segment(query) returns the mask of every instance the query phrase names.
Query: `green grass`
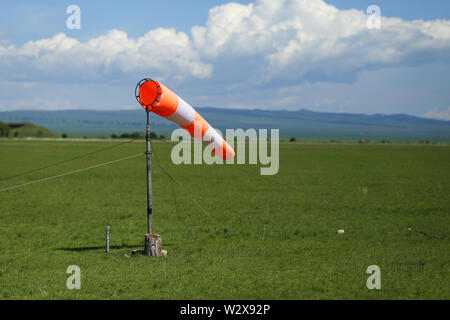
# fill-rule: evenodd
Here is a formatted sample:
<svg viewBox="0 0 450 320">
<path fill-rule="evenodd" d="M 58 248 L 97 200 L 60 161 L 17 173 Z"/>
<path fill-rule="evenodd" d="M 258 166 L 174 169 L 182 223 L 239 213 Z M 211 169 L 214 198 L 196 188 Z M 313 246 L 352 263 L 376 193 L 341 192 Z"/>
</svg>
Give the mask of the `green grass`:
<svg viewBox="0 0 450 320">
<path fill-rule="evenodd" d="M 144 156 L 87 171 L 0 193 L 0 299 L 312 299 L 450 299 L 450 241 L 431 238 L 406 230 L 410 227 L 445 237 L 450 236 L 450 145 L 317 144 L 283 143 L 280 147 L 280 172 L 274 176 L 259 176 L 259 167 L 255 165 L 177 165 L 170 163 L 171 145 L 155 141 L 154 147 L 161 163 L 182 185 L 176 187 L 178 214 L 175 209 L 170 181 L 153 159 L 154 231 L 163 236 L 163 247 L 169 252 L 167 257 L 130 256 L 133 249 L 142 248 L 146 225 L 146 185 Z M 0 140 L 0 188 L 131 155 L 145 150 L 142 142 L 128 144 L 56 167 L 8 180 L 3 178 L 109 146 L 112 142 Z M 68 265 L 78 265 L 81 269 L 81 290 L 67 290 L 66 284 Z M 381 269 L 381 290 L 368 290 L 366 268 L 377 264 Z M 105 227 L 111 225 L 111 253 L 104 253 Z M 190 200 L 189 194 L 211 214 L 205 214 Z M 337 229 L 345 229 L 345 234 L 337 235 Z"/>
</svg>

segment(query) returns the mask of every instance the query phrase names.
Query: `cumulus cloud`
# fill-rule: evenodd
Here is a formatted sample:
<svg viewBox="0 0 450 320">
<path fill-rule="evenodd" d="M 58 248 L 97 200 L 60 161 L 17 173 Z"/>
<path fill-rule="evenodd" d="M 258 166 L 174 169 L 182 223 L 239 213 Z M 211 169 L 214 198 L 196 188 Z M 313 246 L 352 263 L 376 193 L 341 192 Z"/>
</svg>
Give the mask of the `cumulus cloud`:
<svg viewBox="0 0 450 320">
<path fill-rule="evenodd" d="M 192 27 L 190 34 L 172 29 L 162 28 L 151 30 L 141 37 L 132 40 L 124 31 L 114 30 L 83 43 L 60 32 L 51 38 L 28 42 L 20 47 L 9 45 L 0 45 L 0 71 L 2 79 L 25 81 L 54 81 L 91 82 L 132 78 L 137 75 L 148 74 L 162 81 L 205 80 L 203 83 L 216 85 L 221 90 L 231 90 L 244 83 L 247 88 L 279 85 L 292 85 L 305 82 L 353 82 L 360 71 L 400 65 L 415 65 L 435 61 L 447 61 L 450 57 L 450 21 L 443 20 L 427 21 L 418 20 L 407 22 L 397 18 L 382 18 L 381 30 L 369 30 L 366 25 L 368 16 L 361 10 L 339 10 L 321 0 L 258 0 L 247 5 L 231 3 L 211 8 L 205 25 Z"/>
<path fill-rule="evenodd" d="M 435 107 L 424 114 L 424 117 L 429 118 L 431 118 L 441 120 L 450 120 L 450 107 L 446 108 L 448 109 L 441 110 L 440 109 Z"/>
<path fill-rule="evenodd" d="M 173 29 L 160 28 L 149 31 L 142 37 L 130 40 L 125 32 L 117 30 L 111 30 L 106 34 L 83 43 L 62 33 L 57 34 L 51 38 L 28 42 L 18 48 L 12 45 L 6 46 L 0 46 L 0 71 L 10 79 L 22 80 L 65 81 L 73 82 L 82 81 L 101 81 L 117 77 L 126 77 L 134 73 L 156 73 L 161 78 L 176 78 L 189 76 L 202 79 L 211 76 L 212 66 L 201 62 L 199 55 L 192 47 L 189 37 L 184 32 L 177 32 Z"/>
<path fill-rule="evenodd" d="M 246 5 L 232 3 L 214 8 L 210 11 L 208 20 L 205 26 L 192 28 L 192 35 L 195 48 L 216 67 L 224 61 L 233 60 L 225 66 L 228 70 L 237 57 L 253 62 L 249 64 L 240 64 L 236 71 L 240 75 L 250 74 L 246 78 L 261 82 L 279 81 L 290 83 L 305 81 L 352 81 L 359 70 L 378 68 L 386 66 L 402 64 L 411 65 L 438 59 L 444 60 L 450 58 L 450 21 L 416 21 L 408 22 L 393 18 L 383 18 L 381 30 L 369 30 L 366 25 L 368 17 L 363 11 L 353 10 L 339 10 L 321 0 L 274 1 L 262 0 Z"/>
</svg>

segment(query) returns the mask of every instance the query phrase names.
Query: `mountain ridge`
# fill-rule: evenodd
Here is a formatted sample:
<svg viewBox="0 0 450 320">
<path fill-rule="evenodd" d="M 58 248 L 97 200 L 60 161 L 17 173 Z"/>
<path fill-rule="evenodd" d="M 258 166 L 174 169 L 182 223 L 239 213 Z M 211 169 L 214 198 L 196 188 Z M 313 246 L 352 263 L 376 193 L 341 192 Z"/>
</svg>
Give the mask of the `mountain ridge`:
<svg viewBox="0 0 450 320">
<path fill-rule="evenodd" d="M 329 139 L 344 140 L 352 140 L 362 138 L 373 140 L 412 141 L 425 140 L 450 142 L 450 121 L 426 118 L 405 114 L 370 114 L 319 112 L 306 109 L 294 110 L 235 109 L 228 109 L 205 106 L 197 108 L 204 118 L 215 128 L 222 130 L 230 128 L 280 129 L 280 136 L 284 138 L 295 137 L 299 139 L 314 140 L 325 140 Z M 58 134 L 67 133 L 71 136 L 109 136 L 113 133 L 131 132 L 144 130 L 146 118 L 142 108 L 110 111 L 82 109 L 72 110 L 43 111 L 29 110 L 5 111 L 0 112 L 0 121 L 9 122 L 29 121 L 46 127 Z M 156 115 L 152 115 L 151 122 L 152 130 L 162 134 L 169 134 L 178 126 Z"/>
</svg>

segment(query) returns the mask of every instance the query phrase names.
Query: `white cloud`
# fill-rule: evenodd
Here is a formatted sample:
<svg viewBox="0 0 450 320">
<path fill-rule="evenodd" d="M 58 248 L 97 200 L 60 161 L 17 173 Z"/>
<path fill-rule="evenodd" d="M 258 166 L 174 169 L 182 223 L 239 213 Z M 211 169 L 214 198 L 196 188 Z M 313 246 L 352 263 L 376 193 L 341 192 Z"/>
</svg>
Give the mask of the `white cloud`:
<svg viewBox="0 0 450 320">
<path fill-rule="evenodd" d="M 147 32 L 144 36 L 137 39 L 129 39 L 125 32 L 117 30 L 111 30 L 106 34 L 83 43 L 62 33 L 57 34 L 51 38 L 28 42 L 21 47 L 17 48 L 11 45 L 6 47 L 0 46 L 0 70 L 8 79 L 27 80 L 81 82 L 86 81 L 102 81 L 117 77 L 126 77 L 136 73 L 152 73 L 162 78 L 182 78 L 188 75 L 199 79 L 211 76 L 212 66 L 201 62 L 198 53 L 193 50 L 188 36 L 182 32 L 177 32 L 173 29 L 160 28 Z"/>
<path fill-rule="evenodd" d="M 424 114 L 424 117 L 429 118 L 431 118 L 441 120 L 450 120 L 450 107 L 446 108 L 448 109 L 440 110 L 435 107 Z"/>
<path fill-rule="evenodd" d="M 259 84 L 274 81 L 280 81 L 293 83 L 305 81 L 353 81 L 360 70 L 400 64 L 413 65 L 427 61 L 448 59 L 450 55 L 450 21 L 417 21 L 407 22 L 394 18 L 383 18 L 381 30 L 369 30 L 366 26 L 367 16 L 363 11 L 351 10 L 339 10 L 321 0 L 274 1 L 270 0 L 262 0 L 246 5 L 232 3 L 211 9 L 206 26 L 192 28 L 194 47 L 220 71 L 221 64 L 225 64 L 226 71 L 234 65 L 237 78 L 247 75 L 244 79 Z"/>
<path fill-rule="evenodd" d="M 9 102 L 5 103 L 0 99 L 0 110 L 3 111 L 26 110 L 66 110 L 77 109 L 77 106 L 69 101 L 65 100 L 61 100 L 49 99 L 38 97 L 33 98 L 8 101 Z"/>
</svg>

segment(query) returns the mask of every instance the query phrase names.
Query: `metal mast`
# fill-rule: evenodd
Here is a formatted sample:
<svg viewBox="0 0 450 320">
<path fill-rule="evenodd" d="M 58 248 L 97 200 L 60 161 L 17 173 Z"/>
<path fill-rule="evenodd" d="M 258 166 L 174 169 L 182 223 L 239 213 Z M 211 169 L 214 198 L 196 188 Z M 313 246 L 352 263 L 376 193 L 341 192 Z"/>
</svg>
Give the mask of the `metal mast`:
<svg viewBox="0 0 450 320">
<path fill-rule="evenodd" d="M 149 108 L 146 108 L 147 119 L 146 136 L 145 134 L 146 140 L 146 153 L 147 175 L 147 215 L 148 229 L 148 233 L 152 234 L 152 189 L 151 166 L 151 152 L 150 137 L 149 114 Z"/>
</svg>

